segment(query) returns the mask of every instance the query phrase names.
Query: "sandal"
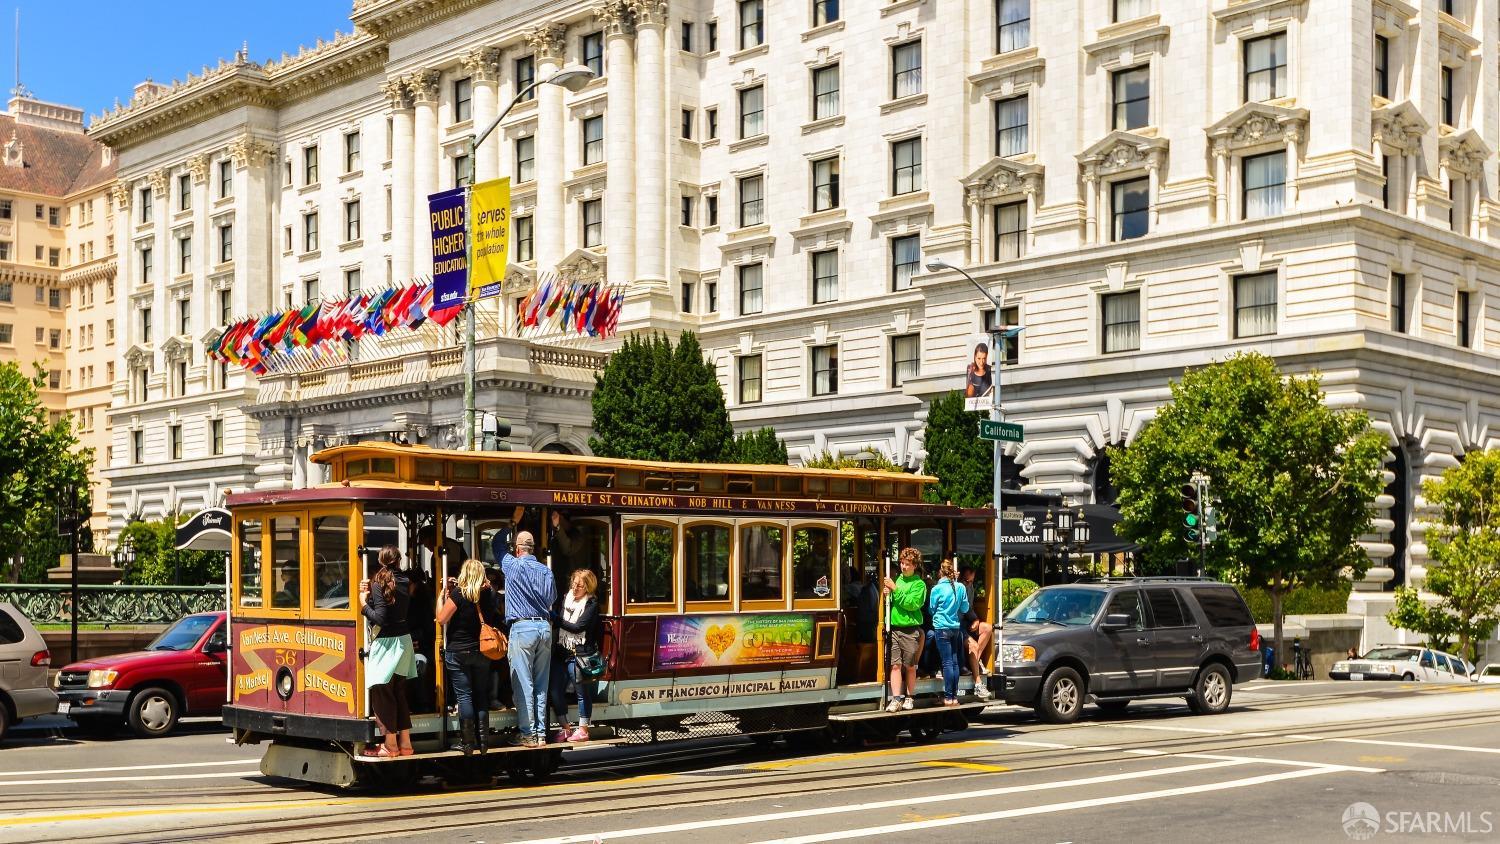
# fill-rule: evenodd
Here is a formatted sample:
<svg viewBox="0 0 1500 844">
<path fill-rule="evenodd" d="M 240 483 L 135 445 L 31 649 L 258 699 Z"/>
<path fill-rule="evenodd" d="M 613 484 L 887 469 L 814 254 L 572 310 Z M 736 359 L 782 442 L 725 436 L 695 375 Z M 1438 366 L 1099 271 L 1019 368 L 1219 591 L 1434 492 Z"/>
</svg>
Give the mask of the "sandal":
<svg viewBox="0 0 1500 844">
<path fill-rule="evenodd" d="M 414 748 L 410 746 L 400 748 L 395 755 L 397 755 L 405 757 L 414 755 Z"/>
<path fill-rule="evenodd" d="M 394 751 L 385 745 L 382 744 L 378 745 L 368 745 L 361 753 L 362 756 L 374 758 L 390 758 L 402 755 L 399 749 Z"/>
</svg>

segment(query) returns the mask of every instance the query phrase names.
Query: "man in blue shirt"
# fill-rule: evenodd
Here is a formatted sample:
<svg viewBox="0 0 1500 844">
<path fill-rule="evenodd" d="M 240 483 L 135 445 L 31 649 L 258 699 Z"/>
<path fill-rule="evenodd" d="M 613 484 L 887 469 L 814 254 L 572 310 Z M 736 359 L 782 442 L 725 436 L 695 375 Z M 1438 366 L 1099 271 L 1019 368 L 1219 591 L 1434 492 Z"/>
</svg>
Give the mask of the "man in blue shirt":
<svg viewBox="0 0 1500 844">
<path fill-rule="evenodd" d="M 546 745 L 548 685 L 551 670 L 552 642 L 551 613 L 555 598 L 555 583 L 551 571 L 534 556 L 534 538 L 530 532 L 522 531 L 515 536 L 515 555 L 507 552 L 498 536 L 494 555 L 500 558 L 505 590 L 504 613 L 509 632 L 509 656 L 512 685 L 521 746 L 535 747 Z"/>
</svg>

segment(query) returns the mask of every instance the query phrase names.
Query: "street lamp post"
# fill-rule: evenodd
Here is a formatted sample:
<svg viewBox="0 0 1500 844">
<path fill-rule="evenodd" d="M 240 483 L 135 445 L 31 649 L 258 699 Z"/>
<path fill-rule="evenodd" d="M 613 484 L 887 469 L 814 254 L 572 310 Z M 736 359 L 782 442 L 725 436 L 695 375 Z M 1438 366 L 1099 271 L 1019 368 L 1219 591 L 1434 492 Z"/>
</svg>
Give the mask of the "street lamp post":
<svg viewBox="0 0 1500 844">
<path fill-rule="evenodd" d="M 563 68 L 545 80 L 536 81 L 520 90 L 506 107 L 491 123 L 469 139 L 468 152 L 471 171 L 468 185 L 465 194 L 466 266 L 472 274 L 473 245 L 472 232 L 472 190 L 477 162 L 476 149 L 501 123 L 515 106 L 540 85 L 554 84 L 576 93 L 597 76 L 592 70 L 579 64 Z M 464 431 L 463 446 L 465 450 L 475 450 L 477 445 L 475 433 L 476 413 L 476 301 L 466 294 L 465 337 L 465 352 Z"/>
<path fill-rule="evenodd" d="M 993 305 L 995 315 L 994 326 L 991 332 L 991 346 L 995 351 L 994 376 L 992 380 L 990 418 L 994 422 L 1004 421 L 1001 399 L 1001 366 L 1006 354 L 1006 343 L 1016 337 L 1023 328 L 1003 329 L 1001 322 L 1003 311 L 1003 300 L 993 295 L 968 272 L 941 259 L 931 259 L 926 264 L 926 269 L 933 273 L 951 270 L 963 276 Z M 1000 688 L 994 690 L 1004 696 L 1003 627 L 1004 558 L 1003 553 L 1002 462 L 1003 452 L 1001 441 L 995 440 L 993 451 L 992 491 L 995 514 L 993 543 L 997 569 L 999 604 L 994 636 L 995 670 Z"/>
</svg>

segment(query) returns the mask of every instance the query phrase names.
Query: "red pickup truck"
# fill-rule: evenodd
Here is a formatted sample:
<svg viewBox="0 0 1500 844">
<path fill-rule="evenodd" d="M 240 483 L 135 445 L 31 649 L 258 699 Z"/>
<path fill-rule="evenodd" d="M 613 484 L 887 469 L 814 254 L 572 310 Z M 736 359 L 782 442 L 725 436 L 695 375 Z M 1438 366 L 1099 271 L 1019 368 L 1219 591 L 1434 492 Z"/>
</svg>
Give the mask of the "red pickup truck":
<svg viewBox="0 0 1500 844">
<path fill-rule="evenodd" d="M 60 714 L 67 714 L 85 731 L 102 733 L 115 730 L 123 721 L 139 737 L 159 737 L 171 732 L 182 716 L 218 716 L 226 699 L 228 655 L 225 612 L 186 615 L 157 637 L 145 650 L 76 662 L 62 668 L 55 679 Z"/>
</svg>

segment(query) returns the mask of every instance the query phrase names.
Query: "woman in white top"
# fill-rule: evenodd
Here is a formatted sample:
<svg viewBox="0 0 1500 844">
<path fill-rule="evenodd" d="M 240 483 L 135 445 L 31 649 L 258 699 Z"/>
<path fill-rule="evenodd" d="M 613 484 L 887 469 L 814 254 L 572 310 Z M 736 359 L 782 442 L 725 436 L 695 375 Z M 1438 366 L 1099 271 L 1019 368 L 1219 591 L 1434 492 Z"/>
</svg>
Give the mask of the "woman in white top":
<svg viewBox="0 0 1500 844">
<path fill-rule="evenodd" d="M 558 743 L 587 741 L 593 700 L 597 687 L 597 681 L 585 677 L 579 666 L 580 658 L 598 658 L 601 635 L 596 593 L 598 578 L 588 569 L 577 569 L 571 575 L 571 588 L 563 597 L 559 610 L 554 613 L 557 626 L 555 656 L 549 689 L 553 708 L 562 727 L 555 739 Z M 567 681 L 571 678 L 576 690 L 579 722 L 576 728 L 569 727 Z"/>
</svg>

